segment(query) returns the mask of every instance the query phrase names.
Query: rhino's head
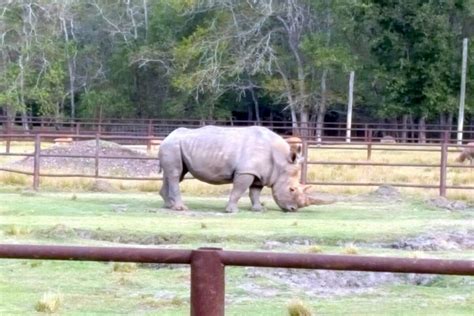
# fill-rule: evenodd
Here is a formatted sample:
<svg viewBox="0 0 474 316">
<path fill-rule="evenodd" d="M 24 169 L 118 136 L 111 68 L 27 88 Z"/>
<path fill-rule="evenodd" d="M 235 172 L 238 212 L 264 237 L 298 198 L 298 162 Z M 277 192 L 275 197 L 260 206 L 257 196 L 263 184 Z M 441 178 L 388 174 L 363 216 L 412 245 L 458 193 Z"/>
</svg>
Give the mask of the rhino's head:
<svg viewBox="0 0 474 316">
<path fill-rule="evenodd" d="M 324 201 L 310 196 L 308 193 L 310 186 L 303 185 L 299 182 L 301 175 L 301 164 L 304 159 L 302 152 L 302 140 L 297 137 L 291 137 L 286 139 L 287 144 L 284 153 L 283 157 L 285 157 L 284 161 L 280 161 L 279 177 L 272 187 L 272 194 L 275 201 L 280 208 L 285 211 L 294 212 L 301 208 L 311 205 L 333 203 L 328 201 Z"/>
<path fill-rule="evenodd" d="M 312 205 L 325 204 L 331 203 L 331 202 L 318 199 L 311 196 L 307 193 L 311 186 L 306 186 L 294 181 L 290 181 L 290 182 L 286 184 L 278 185 L 273 186 L 272 191 L 273 197 L 278 206 L 284 211 L 291 212 L 296 212 L 300 208 Z"/>
</svg>

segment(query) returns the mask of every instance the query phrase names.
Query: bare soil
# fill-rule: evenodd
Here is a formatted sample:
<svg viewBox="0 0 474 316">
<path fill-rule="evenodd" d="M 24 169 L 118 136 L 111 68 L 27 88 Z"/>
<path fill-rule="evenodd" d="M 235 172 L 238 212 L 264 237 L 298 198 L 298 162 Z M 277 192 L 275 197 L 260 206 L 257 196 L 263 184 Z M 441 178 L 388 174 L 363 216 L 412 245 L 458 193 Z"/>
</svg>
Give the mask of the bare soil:
<svg viewBox="0 0 474 316">
<path fill-rule="evenodd" d="M 302 291 L 311 296 L 342 296 L 362 293 L 371 291 L 378 287 L 388 284 L 403 284 L 426 285 L 430 284 L 437 276 L 431 275 L 408 274 L 368 272 L 333 271 L 325 270 L 272 269 L 267 268 L 260 268 L 248 267 L 245 275 L 246 279 L 242 284 L 241 288 L 250 293 L 258 294 L 264 296 L 276 295 L 275 287 L 255 285 L 256 282 L 251 280 L 261 277 L 268 279 L 296 291 Z"/>
</svg>

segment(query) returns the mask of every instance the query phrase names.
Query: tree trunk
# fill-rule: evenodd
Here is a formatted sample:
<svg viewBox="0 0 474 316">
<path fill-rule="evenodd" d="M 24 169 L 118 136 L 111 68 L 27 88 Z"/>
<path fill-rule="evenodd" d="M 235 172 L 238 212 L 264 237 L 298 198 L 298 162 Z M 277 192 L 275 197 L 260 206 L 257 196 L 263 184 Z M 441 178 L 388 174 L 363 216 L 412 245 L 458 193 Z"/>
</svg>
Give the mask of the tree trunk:
<svg viewBox="0 0 474 316">
<path fill-rule="evenodd" d="M 422 144 L 426 143 L 426 116 L 424 115 L 422 115 L 419 120 L 419 137 L 418 142 Z"/>
<path fill-rule="evenodd" d="M 71 119 L 74 120 L 76 113 L 75 101 L 74 97 L 75 91 L 75 64 L 76 53 L 72 57 L 69 51 L 69 35 L 67 27 L 66 21 L 62 16 L 60 19 L 63 25 L 62 24 L 64 34 L 65 44 L 66 42 L 65 49 L 65 53 L 68 67 L 69 81 L 69 87 L 71 114 Z"/>
<path fill-rule="evenodd" d="M 402 143 L 406 143 L 407 141 L 407 135 L 408 123 L 408 115 L 406 114 L 405 113 L 402 117 L 402 128 L 401 141 Z"/>
<path fill-rule="evenodd" d="M 304 138 L 308 138 L 309 134 L 309 129 L 308 131 L 309 125 L 308 127 L 309 117 L 307 109 L 303 108 L 300 112 L 300 121 L 301 131 L 300 135 Z"/>
<path fill-rule="evenodd" d="M 260 120 L 259 105 L 258 100 L 255 94 L 255 92 L 253 88 L 251 88 L 250 91 L 252 99 L 254 106 L 255 113 L 257 122 L 257 125 L 259 125 L 261 124 Z"/>
<path fill-rule="evenodd" d="M 322 142 L 323 130 L 324 120 L 326 112 L 327 92 L 326 79 L 327 81 L 327 74 L 328 70 L 324 69 L 322 74 L 321 81 L 321 102 L 318 110 L 316 128 L 316 137 L 318 142 Z"/>
<path fill-rule="evenodd" d="M 439 115 L 439 119 L 440 129 L 445 129 L 446 125 L 447 117 L 446 119 L 446 114 L 445 112 L 441 112 Z"/>
<path fill-rule="evenodd" d="M 395 137 L 397 139 L 401 138 L 400 137 L 399 132 L 398 134 L 399 127 L 397 118 L 393 118 L 391 119 L 390 120 L 390 128 L 392 128 L 396 131 L 393 132 L 393 134 L 389 132 L 389 135 Z"/>
<path fill-rule="evenodd" d="M 414 121 L 412 114 L 409 114 L 408 117 L 408 122 L 410 131 L 409 136 L 409 142 L 415 142 L 415 129 L 416 129 Z"/>
<path fill-rule="evenodd" d="M 247 120 L 249 121 L 253 121 L 253 109 L 251 104 L 248 104 Z"/>
</svg>

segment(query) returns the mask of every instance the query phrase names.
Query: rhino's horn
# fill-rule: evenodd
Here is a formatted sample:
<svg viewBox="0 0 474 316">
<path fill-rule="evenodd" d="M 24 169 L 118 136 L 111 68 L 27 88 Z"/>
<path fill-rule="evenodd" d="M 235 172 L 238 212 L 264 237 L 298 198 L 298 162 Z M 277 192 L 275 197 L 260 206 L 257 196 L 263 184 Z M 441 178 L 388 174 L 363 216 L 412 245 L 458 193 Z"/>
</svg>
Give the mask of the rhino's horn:
<svg viewBox="0 0 474 316">
<path fill-rule="evenodd" d="M 309 196 L 307 198 L 307 205 L 316 205 L 331 204 L 335 202 L 336 201 L 330 200 L 324 200 L 316 198 Z"/>
</svg>

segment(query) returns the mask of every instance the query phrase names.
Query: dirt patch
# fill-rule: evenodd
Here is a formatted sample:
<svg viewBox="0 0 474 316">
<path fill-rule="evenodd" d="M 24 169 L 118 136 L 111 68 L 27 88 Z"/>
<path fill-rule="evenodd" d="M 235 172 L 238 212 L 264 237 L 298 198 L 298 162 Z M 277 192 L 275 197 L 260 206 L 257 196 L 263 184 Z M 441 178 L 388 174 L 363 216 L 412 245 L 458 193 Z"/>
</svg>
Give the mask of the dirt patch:
<svg viewBox="0 0 474 316">
<path fill-rule="evenodd" d="M 427 203 L 431 206 L 452 211 L 466 210 L 471 207 L 465 202 L 461 201 L 451 201 L 444 197 L 435 197 L 437 198 L 432 198 L 427 201 Z"/>
<path fill-rule="evenodd" d="M 41 237 L 62 239 L 67 238 L 69 239 L 74 238 L 86 239 L 118 243 L 127 244 L 155 245 L 172 244 L 182 243 L 182 235 L 177 234 L 173 235 L 163 234 L 141 234 L 129 233 L 121 231 L 118 232 L 114 231 L 105 231 L 100 229 L 94 230 L 71 228 L 60 224 L 47 229 L 36 231 L 36 235 Z"/>
<path fill-rule="evenodd" d="M 159 166 L 157 157 L 153 157 L 141 152 L 133 150 L 112 142 L 106 141 L 100 141 L 100 156 L 110 156 L 142 158 L 157 158 L 152 160 L 124 159 L 100 159 L 99 165 L 100 175 L 107 176 L 132 176 L 141 177 L 157 175 L 159 170 Z M 42 157 L 40 162 L 42 170 L 53 170 L 58 173 L 63 172 L 85 174 L 93 175 L 95 171 L 95 158 L 89 158 L 51 157 Z M 96 152 L 96 140 L 90 140 L 88 141 L 80 141 L 74 142 L 70 145 L 57 145 L 41 151 L 44 155 L 81 155 L 94 156 Z M 34 161 L 33 157 L 28 157 L 12 163 L 8 167 L 25 170 L 32 170 Z"/>
<path fill-rule="evenodd" d="M 399 190 L 389 185 L 383 185 L 379 187 L 374 191 L 367 194 L 369 195 L 367 196 L 372 197 L 377 199 L 392 200 L 401 200 L 402 196 Z"/>
<path fill-rule="evenodd" d="M 317 296 L 340 296 L 356 294 L 372 291 L 377 287 L 387 284 L 403 284 L 426 285 L 430 284 L 438 276 L 432 275 L 407 274 L 368 272 L 335 271 L 319 270 L 279 269 L 254 268 L 246 268 L 245 278 L 254 279 L 259 277 L 263 277 L 270 280 L 276 284 L 284 285 L 292 290 L 297 290 L 304 291 L 306 295 Z M 250 293 L 254 293 L 258 290 L 262 296 L 269 296 L 276 295 L 274 287 L 263 288 L 256 284 L 254 289 L 252 280 L 247 280 L 243 289 Z"/>
<path fill-rule="evenodd" d="M 411 238 L 402 239 L 402 240 L 387 244 L 383 244 L 382 247 L 398 249 L 411 250 L 431 251 L 450 250 L 470 250 L 474 249 L 474 231 L 464 231 L 466 232 L 444 233 L 440 232 Z"/>
</svg>

